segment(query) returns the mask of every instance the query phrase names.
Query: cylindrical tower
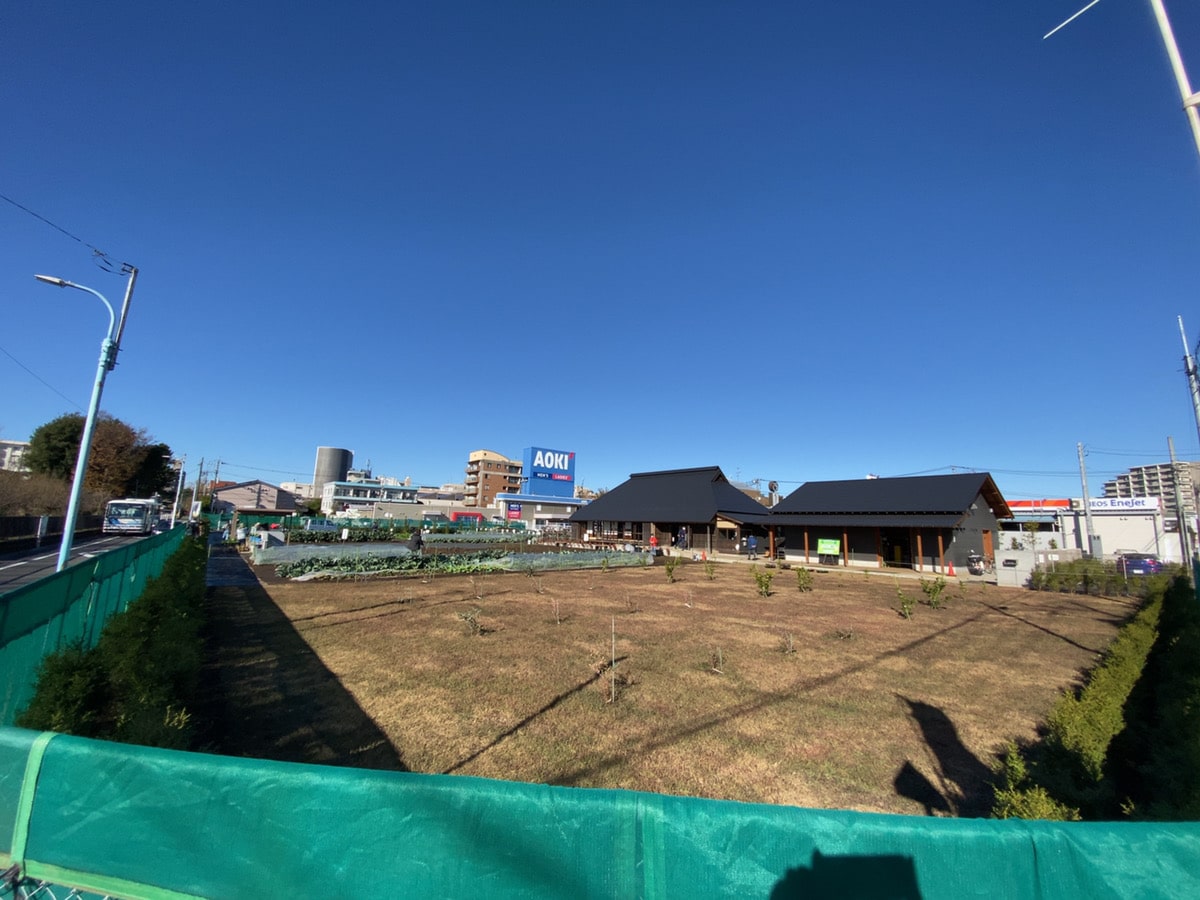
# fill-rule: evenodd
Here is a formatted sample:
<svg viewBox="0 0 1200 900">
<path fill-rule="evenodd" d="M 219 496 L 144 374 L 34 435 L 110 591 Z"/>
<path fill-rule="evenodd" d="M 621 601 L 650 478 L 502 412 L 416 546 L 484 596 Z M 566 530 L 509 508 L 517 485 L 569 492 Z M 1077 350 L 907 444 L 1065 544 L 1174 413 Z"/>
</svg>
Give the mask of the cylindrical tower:
<svg viewBox="0 0 1200 900">
<path fill-rule="evenodd" d="M 349 470 L 353 463 L 353 452 L 346 449 L 330 447 L 318 447 L 313 479 L 314 497 L 321 498 L 325 483 L 339 481 L 345 481 Z"/>
</svg>

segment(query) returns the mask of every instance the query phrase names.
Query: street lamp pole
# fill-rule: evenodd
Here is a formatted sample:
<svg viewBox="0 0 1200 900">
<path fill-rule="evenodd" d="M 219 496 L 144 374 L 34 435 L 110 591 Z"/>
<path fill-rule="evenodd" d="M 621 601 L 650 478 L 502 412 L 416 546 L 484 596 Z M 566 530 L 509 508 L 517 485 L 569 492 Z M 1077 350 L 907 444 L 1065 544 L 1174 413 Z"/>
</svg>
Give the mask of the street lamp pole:
<svg viewBox="0 0 1200 900">
<path fill-rule="evenodd" d="M 56 571 L 62 571 L 66 566 L 72 545 L 94 429 L 106 375 L 115 367 L 121 333 L 125 322 L 137 272 L 136 268 L 131 267 L 129 283 L 121 313 L 119 326 L 111 304 L 101 293 L 91 288 L 52 276 L 34 275 L 37 280 L 64 288 L 69 287 L 90 293 L 102 301 L 109 313 L 109 326 L 102 344 L 92 393 L 78 452 L 57 564 Z"/>
</svg>

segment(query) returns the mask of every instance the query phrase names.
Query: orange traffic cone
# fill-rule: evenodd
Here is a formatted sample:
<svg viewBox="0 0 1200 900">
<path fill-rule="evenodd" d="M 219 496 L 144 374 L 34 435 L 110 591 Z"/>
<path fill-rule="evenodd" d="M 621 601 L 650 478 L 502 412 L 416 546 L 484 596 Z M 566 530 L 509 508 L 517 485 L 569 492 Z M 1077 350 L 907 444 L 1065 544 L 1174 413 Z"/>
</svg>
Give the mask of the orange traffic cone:
<svg viewBox="0 0 1200 900">
<path fill-rule="evenodd" d="M 702 561 L 706 561 L 706 551 L 701 551 L 701 559 Z"/>
<path fill-rule="evenodd" d="M 955 572 L 953 562 L 949 561 L 948 563 L 947 574 L 950 577 L 955 577 Z"/>
</svg>

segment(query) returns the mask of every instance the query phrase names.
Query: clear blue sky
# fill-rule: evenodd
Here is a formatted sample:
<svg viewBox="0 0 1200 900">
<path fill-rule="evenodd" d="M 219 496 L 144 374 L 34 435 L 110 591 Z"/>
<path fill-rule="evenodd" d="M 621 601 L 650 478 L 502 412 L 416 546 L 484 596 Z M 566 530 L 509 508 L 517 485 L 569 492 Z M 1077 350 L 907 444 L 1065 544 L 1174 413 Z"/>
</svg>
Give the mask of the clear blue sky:
<svg viewBox="0 0 1200 900">
<path fill-rule="evenodd" d="M 786 492 L 805 481 L 966 469 L 990 470 L 1009 499 L 1080 495 L 1076 443 L 1086 445 L 1090 488 L 1131 466 L 1164 461 L 1170 435 L 1181 459 L 1200 459 L 1176 316 L 1200 340 L 1196 261 L 1200 238 L 1200 163 L 1148 3 L 1107 0 L 1046 42 L 1041 37 L 1083 1 L 764 3 L 655 2 L 73 3 L 9 3 L 0 17 L 0 192 L 58 226 L 0 201 L 0 438 L 26 440 L 36 426 L 87 404 L 107 315 L 94 297 L 35 283 L 35 271 L 89 284 L 119 305 L 125 280 L 95 266 L 89 244 L 141 269 L 119 364 L 106 385 L 103 408 L 198 462 L 221 458 L 223 479 L 307 480 L 319 445 L 347 447 L 378 473 L 432 484 L 460 480 L 467 453 L 481 447 L 517 456 L 529 445 L 576 451 L 578 482 L 611 489 L 635 471 L 717 464 L 733 479 L 778 479 Z M 1184 59 L 1200 83 L 1200 9 L 1168 1 Z"/>
</svg>

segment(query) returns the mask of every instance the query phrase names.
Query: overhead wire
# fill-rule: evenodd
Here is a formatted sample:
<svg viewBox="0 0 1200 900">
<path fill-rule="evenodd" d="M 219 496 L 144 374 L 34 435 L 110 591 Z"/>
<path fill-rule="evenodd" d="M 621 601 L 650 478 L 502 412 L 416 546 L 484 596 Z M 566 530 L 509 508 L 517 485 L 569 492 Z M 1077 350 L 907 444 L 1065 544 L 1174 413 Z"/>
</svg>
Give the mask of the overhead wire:
<svg viewBox="0 0 1200 900">
<path fill-rule="evenodd" d="M 17 365 L 54 393 L 69 403 L 76 409 L 82 411 L 84 410 L 80 405 L 60 391 L 19 360 L 8 351 L 4 347 L 0 346 L 0 352 L 7 356 Z"/>
<path fill-rule="evenodd" d="M 10 197 L 0 192 L 1 199 L 58 231 L 67 237 L 89 248 L 92 252 L 93 260 L 99 268 L 110 273 L 123 275 L 128 274 L 132 271 L 132 265 L 122 262 L 118 263 L 106 252 L 35 211 Z"/>
</svg>

